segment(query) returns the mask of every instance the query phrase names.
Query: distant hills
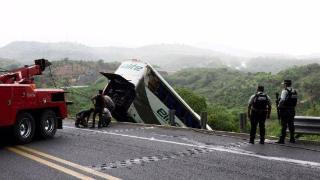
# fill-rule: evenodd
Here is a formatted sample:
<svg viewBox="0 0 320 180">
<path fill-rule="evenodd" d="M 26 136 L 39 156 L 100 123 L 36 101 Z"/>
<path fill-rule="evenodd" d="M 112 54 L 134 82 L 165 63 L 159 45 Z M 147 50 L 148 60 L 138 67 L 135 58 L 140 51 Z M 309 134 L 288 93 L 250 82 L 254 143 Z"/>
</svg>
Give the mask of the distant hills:
<svg viewBox="0 0 320 180">
<path fill-rule="evenodd" d="M 139 59 L 161 67 L 162 68 L 168 71 L 175 71 L 186 68 L 203 67 L 209 67 L 213 68 L 228 67 L 244 71 L 257 72 L 276 72 L 295 65 L 301 65 L 320 62 L 320 58 L 316 57 L 298 57 L 267 55 L 252 57 L 245 57 L 235 56 L 212 50 L 198 48 L 186 45 L 176 44 L 161 44 L 145 46 L 137 48 L 111 47 L 91 47 L 81 44 L 68 42 L 52 43 L 33 42 L 23 41 L 13 42 L 1 48 L 0 49 L 0 57 L 3 58 L 15 60 L 23 64 L 31 63 L 33 59 L 46 58 L 52 61 L 66 58 L 75 60 L 94 61 L 102 60 L 106 62 L 123 61 L 129 59 Z"/>
<path fill-rule="evenodd" d="M 209 64 L 217 66 L 221 66 L 226 62 L 233 64 L 237 62 L 236 58 L 217 52 L 211 50 L 196 48 L 191 46 L 183 45 L 162 44 L 156 45 L 145 46 L 137 48 L 109 47 L 91 47 L 80 44 L 67 42 L 55 43 L 25 42 L 13 42 L 4 47 L 0 48 L 0 57 L 17 60 L 23 63 L 30 63 L 33 59 L 42 58 L 46 58 L 52 60 L 60 60 L 66 58 L 75 60 L 96 61 L 101 59 L 107 62 L 122 61 L 130 59 L 140 59 L 159 66 L 168 70 L 171 71 L 187 67 L 204 67 Z M 226 61 L 224 63 L 220 60 Z"/>
</svg>

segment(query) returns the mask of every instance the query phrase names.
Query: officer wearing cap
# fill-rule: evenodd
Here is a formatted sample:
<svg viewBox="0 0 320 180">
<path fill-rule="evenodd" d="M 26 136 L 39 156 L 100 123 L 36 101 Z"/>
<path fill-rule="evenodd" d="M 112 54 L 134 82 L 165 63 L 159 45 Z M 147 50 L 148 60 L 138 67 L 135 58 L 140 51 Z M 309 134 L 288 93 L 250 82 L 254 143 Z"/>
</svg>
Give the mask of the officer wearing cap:
<svg viewBox="0 0 320 180">
<path fill-rule="evenodd" d="M 284 87 L 281 93 L 281 95 L 279 101 L 279 105 L 278 107 L 280 112 L 281 126 L 282 126 L 281 131 L 281 135 L 278 142 L 277 143 L 283 144 L 285 143 L 286 131 L 287 127 L 289 128 L 290 136 L 290 141 L 291 143 L 295 143 L 294 130 L 295 132 L 294 125 L 295 107 L 297 103 L 297 91 L 291 87 L 292 81 L 290 80 L 284 80 L 282 83 Z"/>
<path fill-rule="evenodd" d="M 248 103 L 248 118 L 249 116 L 251 122 L 250 139 L 249 143 L 254 144 L 254 142 L 257 126 L 259 123 L 260 135 L 260 144 L 264 144 L 265 136 L 265 122 L 268 117 L 268 119 L 270 118 L 271 108 L 271 102 L 270 97 L 266 94 L 264 92 L 264 86 L 258 86 L 256 93 L 251 96 Z"/>
</svg>

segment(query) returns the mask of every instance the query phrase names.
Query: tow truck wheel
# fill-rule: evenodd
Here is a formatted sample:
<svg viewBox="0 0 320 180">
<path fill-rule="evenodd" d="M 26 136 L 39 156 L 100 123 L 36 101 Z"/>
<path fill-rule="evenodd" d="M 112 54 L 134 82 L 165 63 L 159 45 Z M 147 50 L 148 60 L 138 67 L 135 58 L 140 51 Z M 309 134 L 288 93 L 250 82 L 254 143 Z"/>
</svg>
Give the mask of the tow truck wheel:
<svg viewBox="0 0 320 180">
<path fill-rule="evenodd" d="M 57 128 L 57 118 L 55 112 L 51 110 L 45 110 L 41 115 L 40 121 L 39 124 L 39 133 L 42 138 L 51 138 L 55 135 Z"/>
<path fill-rule="evenodd" d="M 35 121 L 31 114 L 27 113 L 20 113 L 22 114 L 18 114 L 15 125 L 14 126 L 14 136 L 16 140 L 16 142 L 20 144 L 24 144 L 29 142 L 33 139 L 35 132 Z"/>
</svg>

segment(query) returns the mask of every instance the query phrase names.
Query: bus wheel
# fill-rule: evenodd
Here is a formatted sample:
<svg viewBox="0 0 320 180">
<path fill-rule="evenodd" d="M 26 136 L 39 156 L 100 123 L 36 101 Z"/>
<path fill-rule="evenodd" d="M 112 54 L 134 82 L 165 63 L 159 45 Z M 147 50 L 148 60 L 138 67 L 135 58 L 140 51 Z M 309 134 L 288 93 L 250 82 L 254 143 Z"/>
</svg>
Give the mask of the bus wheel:
<svg viewBox="0 0 320 180">
<path fill-rule="evenodd" d="M 41 115 L 39 125 L 39 133 L 41 137 L 46 139 L 47 138 L 51 138 L 55 135 L 57 128 L 57 118 L 55 112 L 51 110 L 45 110 Z"/>
<path fill-rule="evenodd" d="M 14 126 L 13 131 L 16 142 L 20 144 L 24 144 L 29 142 L 33 139 L 35 132 L 35 121 L 31 114 L 29 113 L 20 113 L 22 114 L 18 114 L 15 125 Z"/>
</svg>

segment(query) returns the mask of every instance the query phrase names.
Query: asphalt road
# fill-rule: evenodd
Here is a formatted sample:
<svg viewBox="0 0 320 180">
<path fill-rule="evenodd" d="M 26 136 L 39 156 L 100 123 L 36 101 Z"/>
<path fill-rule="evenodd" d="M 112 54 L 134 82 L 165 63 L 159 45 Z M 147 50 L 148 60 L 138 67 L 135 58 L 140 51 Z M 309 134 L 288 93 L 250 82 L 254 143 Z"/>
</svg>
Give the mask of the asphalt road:
<svg viewBox="0 0 320 180">
<path fill-rule="evenodd" d="M 72 121 L 67 120 L 64 124 L 64 129 L 57 132 L 55 138 L 47 140 L 37 140 L 29 144 L 21 146 L 10 145 L 10 141 L 0 142 L 0 179 L 80 179 L 147 179 L 265 179 L 320 179 L 320 146 L 300 143 L 294 144 L 279 145 L 271 141 L 261 146 L 258 142 L 254 145 L 248 144 L 246 139 L 228 134 L 208 134 L 195 131 L 147 126 L 141 126 L 132 124 L 112 123 L 109 128 L 93 129 L 75 128 Z"/>
</svg>

